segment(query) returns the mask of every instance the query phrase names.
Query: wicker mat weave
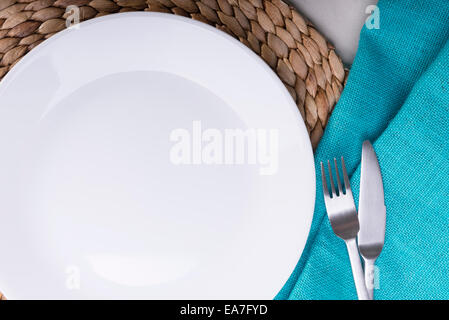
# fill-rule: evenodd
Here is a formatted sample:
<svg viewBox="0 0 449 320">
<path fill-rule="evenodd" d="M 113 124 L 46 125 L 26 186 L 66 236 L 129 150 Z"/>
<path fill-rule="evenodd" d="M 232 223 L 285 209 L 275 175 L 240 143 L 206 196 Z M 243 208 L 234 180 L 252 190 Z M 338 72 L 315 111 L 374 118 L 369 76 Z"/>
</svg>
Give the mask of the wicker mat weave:
<svg viewBox="0 0 449 320">
<path fill-rule="evenodd" d="M 343 89 L 346 73 L 340 58 L 336 54 L 334 49 L 317 30 L 292 7 L 279 0 L 96 0 L 0 0 L 0 80 L 24 55 L 43 41 L 66 27 L 66 18 L 73 13 L 65 9 L 72 5 L 79 7 L 81 21 L 113 13 L 142 10 L 171 13 L 188 17 L 207 23 L 235 37 L 263 58 L 277 74 L 284 83 L 297 104 L 311 137 L 312 144 L 315 148 L 321 137 L 329 116 Z M 0 292 L 0 301 L 5 298 Z"/>
<path fill-rule="evenodd" d="M 64 0 L 0 0 L 0 81 L 14 65 L 24 55 L 40 43 L 66 27 L 66 18 L 74 13 L 66 9 L 73 5 L 79 8 L 81 21 L 112 13 L 142 10 L 172 13 L 192 18 L 209 24 L 232 35 L 250 48 L 264 59 L 282 80 L 296 102 L 305 122 L 311 138 L 312 144 L 315 148 L 321 137 L 329 116 L 343 89 L 346 73 L 340 58 L 336 54 L 334 49 L 316 29 L 293 8 L 280 0 Z"/>
</svg>

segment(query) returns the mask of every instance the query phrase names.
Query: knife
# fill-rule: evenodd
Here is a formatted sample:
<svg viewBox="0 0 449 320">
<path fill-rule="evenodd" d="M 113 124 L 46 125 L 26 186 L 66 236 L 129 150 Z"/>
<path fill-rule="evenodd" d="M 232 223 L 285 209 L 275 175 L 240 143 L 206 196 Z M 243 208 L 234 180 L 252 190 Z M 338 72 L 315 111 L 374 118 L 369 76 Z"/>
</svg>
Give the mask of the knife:
<svg viewBox="0 0 449 320">
<path fill-rule="evenodd" d="M 384 199 L 384 192 L 381 172 L 377 157 L 372 144 L 368 141 L 364 141 L 362 148 L 361 173 L 359 203 L 359 211 L 358 215 L 360 227 L 358 235 L 358 246 L 365 263 L 365 281 L 370 299 L 373 299 L 375 261 L 381 253 L 384 244 L 386 220 L 386 209 Z"/>
</svg>

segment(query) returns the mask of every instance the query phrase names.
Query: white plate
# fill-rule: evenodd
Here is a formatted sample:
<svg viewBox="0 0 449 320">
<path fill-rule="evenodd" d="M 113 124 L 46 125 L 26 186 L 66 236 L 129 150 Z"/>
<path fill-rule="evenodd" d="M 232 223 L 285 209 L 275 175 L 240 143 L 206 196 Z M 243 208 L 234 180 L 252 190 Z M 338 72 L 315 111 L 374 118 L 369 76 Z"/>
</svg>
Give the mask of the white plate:
<svg viewBox="0 0 449 320">
<path fill-rule="evenodd" d="M 0 289 L 10 298 L 74 299 L 79 298 L 273 298 L 281 288 L 294 268 L 305 244 L 312 218 L 315 192 L 313 155 L 305 127 L 294 103 L 283 85 L 263 61 L 244 46 L 224 33 L 199 22 L 171 15 L 148 13 L 129 13 L 99 18 L 81 24 L 78 29 L 66 30 L 46 41 L 20 61 L 0 84 L 0 234 L 2 241 L 0 252 Z M 230 129 L 259 130 L 258 150 L 266 146 L 269 159 L 257 156 L 252 163 L 246 156 L 242 164 L 237 162 L 238 143 L 233 156 L 229 149 Z M 187 151 L 201 164 L 176 163 L 181 155 L 188 156 Z M 202 132 L 212 140 L 200 142 L 196 136 L 199 124 Z M 179 134 L 192 134 L 190 150 L 185 139 Z M 181 140 L 185 142 L 184 149 L 174 153 Z M 266 134 L 271 140 L 267 145 L 262 138 Z M 219 151 L 220 134 L 222 139 L 222 156 Z M 227 164 L 220 164 L 220 159 L 227 159 Z M 247 146 L 255 146 L 249 138 Z M 200 143 L 204 154 L 198 153 Z"/>
</svg>

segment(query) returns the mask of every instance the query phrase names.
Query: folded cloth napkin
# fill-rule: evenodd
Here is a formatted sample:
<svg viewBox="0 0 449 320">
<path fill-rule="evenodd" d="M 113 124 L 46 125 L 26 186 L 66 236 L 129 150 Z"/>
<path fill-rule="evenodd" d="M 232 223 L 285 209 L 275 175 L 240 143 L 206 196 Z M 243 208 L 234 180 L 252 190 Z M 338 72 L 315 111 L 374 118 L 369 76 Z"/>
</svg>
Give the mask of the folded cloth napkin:
<svg viewBox="0 0 449 320">
<path fill-rule="evenodd" d="M 378 268 L 378 289 L 374 290 L 375 299 L 449 299 L 449 42 L 449 1 L 433 0 L 380 0 L 378 4 L 380 16 L 380 29 L 362 29 L 359 48 L 344 91 L 331 117 L 325 133 L 315 155 L 316 159 L 317 188 L 315 214 L 307 244 L 295 270 L 287 283 L 276 298 L 281 299 L 357 299 L 345 243 L 335 236 L 330 226 L 324 205 L 319 168 L 319 162 L 335 157 L 344 156 L 357 204 L 360 172 L 361 143 L 367 139 L 371 140 L 378 156 L 383 176 L 387 214 L 386 236 L 384 248 L 376 264 Z"/>
</svg>

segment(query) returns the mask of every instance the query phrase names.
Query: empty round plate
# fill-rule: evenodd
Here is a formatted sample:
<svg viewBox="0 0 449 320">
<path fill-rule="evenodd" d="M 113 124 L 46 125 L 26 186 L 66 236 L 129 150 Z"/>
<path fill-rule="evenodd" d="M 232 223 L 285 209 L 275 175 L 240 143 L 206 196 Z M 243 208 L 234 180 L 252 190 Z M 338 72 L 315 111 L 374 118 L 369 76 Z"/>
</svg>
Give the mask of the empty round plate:
<svg viewBox="0 0 449 320">
<path fill-rule="evenodd" d="M 307 131 L 296 106 L 282 83 L 265 63 L 241 43 L 222 32 L 202 23 L 172 15 L 151 13 L 126 13 L 94 19 L 62 32 L 41 44 L 20 61 L 0 84 L 0 234 L 2 241 L 0 252 L 0 290 L 10 299 L 130 299 L 163 298 L 210 299 L 273 298 L 291 274 L 303 250 L 312 220 L 315 192 L 313 155 Z"/>
</svg>

